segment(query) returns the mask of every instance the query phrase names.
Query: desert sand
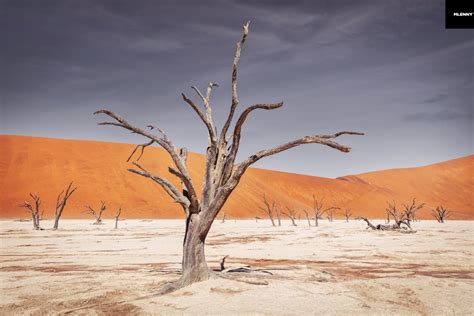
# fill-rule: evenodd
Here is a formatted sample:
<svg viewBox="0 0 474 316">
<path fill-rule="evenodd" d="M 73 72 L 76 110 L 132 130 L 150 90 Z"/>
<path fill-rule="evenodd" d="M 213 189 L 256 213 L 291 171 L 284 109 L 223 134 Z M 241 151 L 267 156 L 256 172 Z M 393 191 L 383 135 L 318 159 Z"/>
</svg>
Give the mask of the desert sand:
<svg viewBox="0 0 474 316">
<path fill-rule="evenodd" d="M 131 166 L 126 161 L 135 145 L 90 141 L 68 140 L 32 137 L 0 135 L 0 193 L 0 218 L 27 218 L 27 214 L 19 205 L 33 192 L 41 197 L 46 217 L 52 218 L 57 195 L 73 180 L 78 189 L 71 198 L 63 215 L 64 218 L 88 218 L 84 213 L 85 205 L 98 206 L 103 199 L 110 209 L 104 213 L 105 218 L 111 218 L 115 208 L 122 204 L 124 216 L 131 218 L 183 218 L 182 209 L 160 188 L 148 180 L 127 171 Z M 430 209 L 442 204 L 451 211 L 453 219 L 474 219 L 474 201 L 472 193 L 474 189 L 474 155 L 424 167 L 387 170 L 332 179 L 252 168 L 246 173 L 221 212 L 233 218 L 252 218 L 264 215 L 260 208 L 264 192 L 270 200 L 276 200 L 282 208 L 289 206 L 299 211 L 312 206 L 312 195 L 324 196 L 327 204 L 343 208 L 351 208 L 354 214 L 363 215 L 372 218 L 385 218 L 385 209 L 388 201 L 396 200 L 399 204 L 410 202 L 414 196 L 427 206 L 418 213 L 419 218 L 431 218 Z M 147 149 L 140 163 L 157 174 L 166 177 L 179 185 L 166 169 L 172 163 L 166 153 L 158 147 Z M 199 191 L 202 182 L 204 161 L 201 155 L 191 153 L 188 162 L 191 176 L 196 183 Z"/>
<path fill-rule="evenodd" d="M 92 220 L 62 220 L 58 231 L 51 231 L 52 221 L 42 221 L 40 225 L 48 230 L 33 231 L 31 222 L 4 220 L 0 222 L 1 245 L 0 276 L 0 309 L 4 315 L 19 314 L 60 314 L 114 315 L 129 314 L 194 315 L 198 314 L 289 315 L 325 314 L 342 315 L 472 315 L 474 311 L 472 296 L 474 272 L 474 223 L 470 221 L 449 221 L 443 224 L 431 221 L 414 222 L 415 234 L 404 234 L 397 232 L 368 231 L 362 221 L 321 221 L 320 227 L 308 227 L 306 221 L 301 220 L 295 228 L 285 220 L 280 227 L 271 227 L 269 220 L 239 220 L 215 221 L 207 240 L 206 253 L 210 267 L 217 268 L 222 257 L 227 254 L 226 268 L 249 266 L 271 272 L 237 273 L 223 274 L 231 279 L 217 277 L 160 297 L 153 296 L 163 283 L 176 279 L 179 275 L 184 222 L 180 220 L 120 220 L 118 230 L 114 230 L 112 220 L 106 221 L 104 225 L 91 225 Z"/>
</svg>

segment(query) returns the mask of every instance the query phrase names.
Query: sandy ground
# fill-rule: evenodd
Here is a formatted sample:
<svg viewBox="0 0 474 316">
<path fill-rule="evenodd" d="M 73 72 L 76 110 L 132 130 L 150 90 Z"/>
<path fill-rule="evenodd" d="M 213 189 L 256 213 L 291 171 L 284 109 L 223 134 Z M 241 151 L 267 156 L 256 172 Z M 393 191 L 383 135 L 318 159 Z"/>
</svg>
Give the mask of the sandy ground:
<svg viewBox="0 0 474 316">
<path fill-rule="evenodd" d="M 266 269 L 273 274 L 263 272 L 230 274 L 235 280 L 224 279 L 219 277 L 184 288 L 174 293 L 159 297 L 152 296 L 163 283 L 178 278 L 179 273 L 184 222 L 176 220 L 156 220 L 150 221 L 130 220 L 120 221 L 118 230 L 114 230 L 112 220 L 106 220 L 104 225 L 96 226 L 85 220 L 62 220 L 59 231 L 32 231 L 30 222 L 0 221 L 1 246 L 0 277 L 0 309 L 2 315 L 25 314 L 74 314 L 93 315 L 154 314 L 169 315 L 180 314 L 301 315 L 315 314 L 424 315 L 474 315 L 473 291 L 474 287 L 474 221 L 453 221 L 443 224 L 427 221 L 415 223 L 416 234 L 366 231 L 364 222 L 323 221 L 318 228 L 309 226 L 302 219 L 297 227 L 291 227 L 287 221 L 280 227 L 272 227 L 268 221 L 229 220 L 224 223 L 216 221 L 208 238 L 206 252 L 210 267 L 218 267 L 221 257 L 228 255 L 227 266 L 239 267 L 249 265 L 254 268 Z M 52 227 L 52 221 L 44 221 L 40 224 L 46 228 Z"/>
</svg>

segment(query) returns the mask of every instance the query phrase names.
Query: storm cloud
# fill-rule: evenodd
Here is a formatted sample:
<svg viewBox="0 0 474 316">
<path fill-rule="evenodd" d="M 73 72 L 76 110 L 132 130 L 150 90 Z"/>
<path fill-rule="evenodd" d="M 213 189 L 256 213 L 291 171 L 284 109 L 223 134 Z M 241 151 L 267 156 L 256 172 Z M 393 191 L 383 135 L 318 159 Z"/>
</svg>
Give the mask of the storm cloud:
<svg viewBox="0 0 474 316">
<path fill-rule="evenodd" d="M 355 148 L 351 154 L 344 154 L 316 145 L 305 146 L 259 162 L 258 167 L 331 177 L 386 168 L 416 166 L 472 154 L 472 108 L 474 40 L 472 30 L 444 29 L 444 1 L 405 0 L 401 1 L 265 1 L 241 1 L 63 0 L 2 0 L 0 4 L 1 24 L 0 77 L 1 133 L 136 143 L 140 139 L 121 130 L 97 126 L 98 119 L 91 114 L 100 107 L 113 110 L 138 125 L 152 124 L 162 127 L 177 144 L 202 153 L 207 143 L 205 129 L 180 98 L 181 91 L 192 96 L 191 84 L 204 88 L 209 81 L 220 83 L 213 97 L 214 116 L 220 127 L 229 109 L 231 64 L 236 43 L 241 33 L 241 25 L 251 19 L 250 35 L 242 54 L 239 76 L 239 95 L 241 107 L 256 103 L 284 101 L 285 106 L 277 111 L 256 113 L 245 124 L 239 158 L 244 158 L 256 151 L 305 135 L 350 130 L 367 132 L 367 136 L 340 138 L 341 142 Z"/>
</svg>

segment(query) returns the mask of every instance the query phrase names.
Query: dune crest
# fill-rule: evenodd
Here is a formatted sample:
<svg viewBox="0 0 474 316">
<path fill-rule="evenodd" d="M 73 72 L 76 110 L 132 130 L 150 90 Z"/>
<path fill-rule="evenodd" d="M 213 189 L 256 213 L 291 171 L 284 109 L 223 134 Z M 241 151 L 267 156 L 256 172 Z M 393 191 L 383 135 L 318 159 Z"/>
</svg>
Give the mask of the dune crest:
<svg viewBox="0 0 474 316">
<path fill-rule="evenodd" d="M 32 191 L 42 198 L 45 218 L 52 218 L 57 195 L 72 179 L 78 188 L 64 213 L 63 218 L 87 218 L 84 205 L 98 205 L 102 199 L 107 202 L 108 208 L 103 218 L 111 218 L 119 205 L 123 205 L 123 216 L 127 218 L 183 218 L 182 210 L 158 186 L 143 178 L 129 173 L 127 169 L 130 165 L 125 161 L 135 145 L 103 142 L 55 139 L 35 137 L 0 135 L 0 211 L 0 218 L 28 218 L 27 214 L 19 206 Z M 474 155 L 461 158 L 423 167 L 385 170 L 356 175 L 350 175 L 333 179 L 252 168 L 244 177 L 223 210 L 228 218 L 244 218 L 265 217 L 259 207 L 262 203 L 261 195 L 265 192 L 269 199 L 275 199 L 282 207 L 291 206 L 298 210 L 311 208 L 313 193 L 325 196 L 326 204 L 352 209 L 354 214 L 377 218 L 385 218 L 386 200 L 409 202 L 413 196 L 428 204 L 420 214 L 420 218 L 431 218 L 429 209 L 441 203 L 453 211 L 453 219 L 474 219 L 474 205 L 472 195 L 474 188 Z M 166 153 L 157 147 L 149 148 L 141 160 L 141 164 L 158 174 L 165 175 L 171 162 Z M 204 161 L 202 155 L 191 153 L 188 160 L 191 176 L 198 183 L 202 182 Z M 177 180 L 168 176 L 178 186 Z"/>
</svg>

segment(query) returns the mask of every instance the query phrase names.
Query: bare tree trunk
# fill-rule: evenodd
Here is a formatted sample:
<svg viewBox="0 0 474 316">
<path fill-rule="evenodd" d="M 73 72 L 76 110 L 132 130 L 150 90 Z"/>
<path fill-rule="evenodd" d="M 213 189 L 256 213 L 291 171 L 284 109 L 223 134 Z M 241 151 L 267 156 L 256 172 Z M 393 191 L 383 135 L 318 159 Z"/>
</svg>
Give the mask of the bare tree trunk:
<svg viewBox="0 0 474 316">
<path fill-rule="evenodd" d="M 305 210 L 303 210 L 304 213 L 308 222 L 308 224 L 311 228 L 311 221 L 309 215 L 309 213 Z"/>
<path fill-rule="evenodd" d="M 60 216 L 59 218 L 58 214 L 55 214 L 55 219 L 53 227 L 53 230 L 57 230 L 58 228 L 59 222 Z"/>
<path fill-rule="evenodd" d="M 77 188 L 78 187 L 71 189 L 73 182 L 71 182 L 67 188 L 66 191 L 63 191 L 58 195 L 57 200 L 55 214 L 55 219 L 54 223 L 53 230 L 58 230 L 59 220 L 64 210 L 68 200 L 73 193 L 74 193 Z"/>
<path fill-rule="evenodd" d="M 281 226 L 281 213 L 280 209 L 277 208 L 276 210 L 276 214 L 277 218 L 278 226 Z"/>
<path fill-rule="evenodd" d="M 318 216 L 315 216 L 315 227 L 318 227 L 319 223 L 318 222 Z"/>
<path fill-rule="evenodd" d="M 197 214 L 191 214 L 188 224 L 183 247 L 182 276 L 179 282 L 183 286 L 191 283 L 208 279 L 210 275 L 210 271 L 206 262 L 204 248 L 205 242 L 208 232 L 205 228 L 211 224 L 201 224 L 202 218 Z"/>
</svg>

